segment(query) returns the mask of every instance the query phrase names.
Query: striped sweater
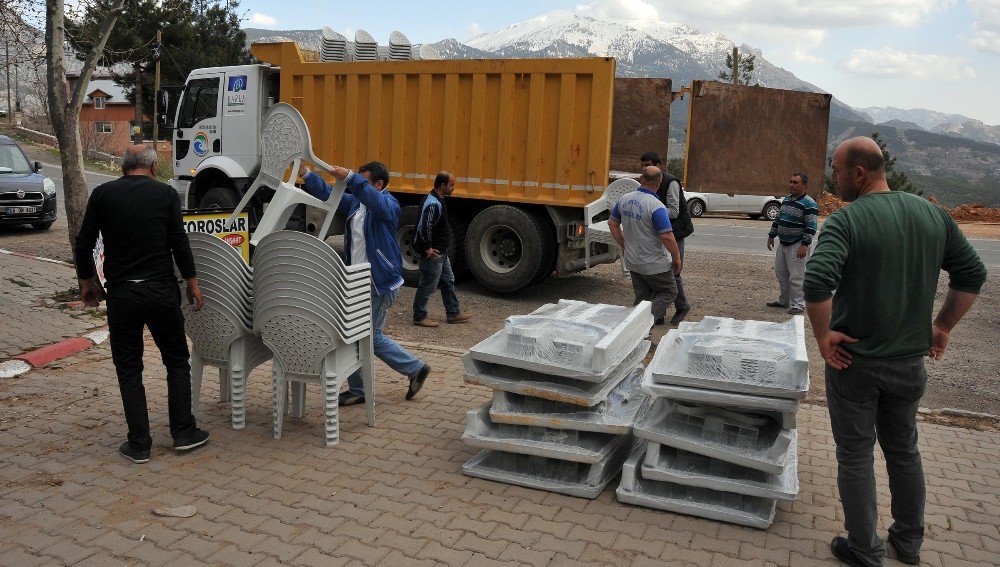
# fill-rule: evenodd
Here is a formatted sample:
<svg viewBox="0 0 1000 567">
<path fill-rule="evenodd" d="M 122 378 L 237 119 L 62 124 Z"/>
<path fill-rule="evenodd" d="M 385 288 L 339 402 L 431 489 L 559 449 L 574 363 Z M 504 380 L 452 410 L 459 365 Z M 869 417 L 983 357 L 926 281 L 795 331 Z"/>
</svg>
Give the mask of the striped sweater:
<svg viewBox="0 0 1000 567">
<path fill-rule="evenodd" d="M 773 222 L 768 238 L 778 238 L 782 245 L 788 245 L 799 243 L 807 246 L 811 244 L 817 232 L 818 206 L 816 202 L 806 194 L 797 198 L 790 195 L 783 199 L 778 218 Z"/>
</svg>

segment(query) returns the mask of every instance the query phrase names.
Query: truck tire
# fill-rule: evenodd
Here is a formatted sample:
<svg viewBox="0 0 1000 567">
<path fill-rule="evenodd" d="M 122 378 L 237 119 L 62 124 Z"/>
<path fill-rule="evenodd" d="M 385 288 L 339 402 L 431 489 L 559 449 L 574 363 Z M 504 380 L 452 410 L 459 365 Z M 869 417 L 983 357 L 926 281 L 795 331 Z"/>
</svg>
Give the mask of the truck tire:
<svg viewBox="0 0 1000 567">
<path fill-rule="evenodd" d="M 688 201 L 688 205 L 689 211 L 690 216 L 695 218 L 702 217 L 705 211 L 705 205 L 703 201 L 699 199 L 693 199 Z"/>
<path fill-rule="evenodd" d="M 547 219 L 538 214 L 533 215 L 537 224 L 539 232 L 542 236 L 543 240 L 543 246 L 546 251 L 546 260 L 539 264 L 539 268 L 530 285 L 538 284 L 548 278 L 555 270 L 558 259 L 558 244 L 555 233 L 555 229 Z"/>
<path fill-rule="evenodd" d="M 519 290 L 530 285 L 538 273 L 540 265 L 548 265 L 549 258 L 540 224 L 532 214 L 517 207 L 506 205 L 493 205 L 477 214 L 468 228 L 466 258 L 473 275 L 484 287 L 500 293 L 507 293 Z"/>
<path fill-rule="evenodd" d="M 456 281 L 457 282 L 465 281 L 472 275 L 466 257 L 466 238 L 468 230 L 468 223 L 464 220 L 457 219 L 453 216 L 449 216 L 449 220 L 451 224 L 452 234 L 452 241 L 449 251 L 449 256 Z"/>
<path fill-rule="evenodd" d="M 780 211 L 781 204 L 776 201 L 773 201 L 766 204 L 763 209 L 762 214 L 765 220 L 769 221 L 773 221 L 778 218 Z"/>
<path fill-rule="evenodd" d="M 215 187 L 206 192 L 202 197 L 197 206 L 201 209 L 214 209 L 218 208 L 229 209 L 235 208 L 239 203 L 239 197 L 232 189 L 225 187 Z"/>
<path fill-rule="evenodd" d="M 402 208 L 396 234 L 396 239 L 401 252 L 402 262 L 402 276 L 406 285 L 416 287 L 419 282 L 420 275 L 418 262 L 419 258 L 412 246 L 413 239 L 420 214 L 420 206 L 408 206 Z"/>
</svg>

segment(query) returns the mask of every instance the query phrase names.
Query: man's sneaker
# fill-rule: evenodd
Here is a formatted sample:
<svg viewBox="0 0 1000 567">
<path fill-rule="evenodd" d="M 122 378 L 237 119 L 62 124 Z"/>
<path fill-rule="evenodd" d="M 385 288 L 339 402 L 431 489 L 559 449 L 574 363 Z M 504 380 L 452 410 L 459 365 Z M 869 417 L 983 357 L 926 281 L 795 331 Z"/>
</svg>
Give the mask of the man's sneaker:
<svg viewBox="0 0 1000 567">
<path fill-rule="evenodd" d="M 189 451 L 206 444 L 209 438 L 209 432 L 200 429 L 196 429 L 193 433 L 187 436 L 180 438 L 174 440 L 173 449 L 179 452 L 184 452 Z"/>
<path fill-rule="evenodd" d="M 773 302 L 768 302 L 765 304 L 769 307 L 787 308 L 786 307 L 788 306 L 778 301 L 771 301 Z"/>
<path fill-rule="evenodd" d="M 831 551 L 837 559 L 844 563 L 853 567 L 865 567 L 865 565 L 849 548 L 848 539 L 838 536 L 831 541 Z"/>
<path fill-rule="evenodd" d="M 439 323 L 428 318 L 425 318 L 420 320 L 414 320 L 412 325 L 417 326 L 431 328 L 435 328 L 439 326 Z"/>
<path fill-rule="evenodd" d="M 678 309 L 674 315 L 670 320 L 670 325 L 677 325 L 684 320 L 686 316 L 690 310 L 690 306 L 682 309 Z"/>
<path fill-rule="evenodd" d="M 471 315 L 465 314 L 460 312 L 455 315 L 447 317 L 447 323 L 451 324 L 460 323 L 465 323 L 471 319 Z"/>
<path fill-rule="evenodd" d="M 129 441 L 126 441 L 120 445 L 119 452 L 122 456 L 136 464 L 144 464 L 149 462 L 150 458 L 150 450 L 142 451 L 133 449 Z"/>
<path fill-rule="evenodd" d="M 422 389 L 423 385 L 431 370 L 430 366 L 424 363 L 423 367 L 414 376 L 410 378 L 409 385 L 405 398 L 407 400 L 412 400 L 415 395 Z"/>
<path fill-rule="evenodd" d="M 341 393 L 338 400 L 338 406 L 348 406 L 362 404 L 365 402 L 365 396 L 353 393 L 348 390 Z"/>
<path fill-rule="evenodd" d="M 798 315 L 803 313 L 804 311 L 803 309 L 795 307 L 788 310 L 788 314 L 794 315 Z"/>
<path fill-rule="evenodd" d="M 894 553 L 897 560 L 905 564 L 913 565 L 917 565 L 921 562 L 919 553 L 915 555 L 911 555 L 903 553 L 898 546 L 897 542 L 890 535 L 887 540 Z"/>
</svg>

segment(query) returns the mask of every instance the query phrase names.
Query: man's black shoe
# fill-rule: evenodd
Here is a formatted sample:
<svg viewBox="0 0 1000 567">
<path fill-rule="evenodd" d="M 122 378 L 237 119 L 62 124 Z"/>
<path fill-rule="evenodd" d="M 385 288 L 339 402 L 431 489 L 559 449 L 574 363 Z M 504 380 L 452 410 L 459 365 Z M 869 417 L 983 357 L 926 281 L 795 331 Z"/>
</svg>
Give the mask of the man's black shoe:
<svg viewBox="0 0 1000 567">
<path fill-rule="evenodd" d="M 654 326 L 659 326 L 664 325 L 665 321 L 665 317 L 659 317 L 654 320 Z"/>
<path fill-rule="evenodd" d="M 186 452 L 206 444 L 210 436 L 208 432 L 197 428 L 193 433 L 187 436 L 174 440 L 173 449 L 179 452 Z"/>
<path fill-rule="evenodd" d="M 431 366 L 424 364 L 417 374 L 410 378 L 409 385 L 405 398 L 407 400 L 412 400 L 415 395 L 422 389 L 423 385 L 431 370 Z"/>
<path fill-rule="evenodd" d="M 362 404 L 366 401 L 364 396 L 358 395 L 347 390 L 340 393 L 338 401 L 338 406 L 349 406 L 358 404 Z"/>
<path fill-rule="evenodd" d="M 866 567 L 864 563 L 849 549 L 848 539 L 838 536 L 831 541 L 831 552 L 842 562 L 853 567 Z"/>
<path fill-rule="evenodd" d="M 684 320 L 686 316 L 690 310 L 690 306 L 682 309 L 678 309 L 674 315 L 670 320 L 670 325 L 677 325 Z"/>
<path fill-rule="evenodd" d="M 136 450 L 131 447 L 130 442 L 126 441 L 120 445 L 119 452 L 122 456 L 136 464 L 144 464 L 149 462 L 150 458 L 150 450 L 142 451 Z"/>
<path fill-rule="evenodd" d="M 917 565 L 921 562 L 919 553 L 915 555 L 906 554 L 901 552 L 896 542 L 890 535 L 887 540 L 894 552 L 896 559 L 904 564 Z"/>
</svg>

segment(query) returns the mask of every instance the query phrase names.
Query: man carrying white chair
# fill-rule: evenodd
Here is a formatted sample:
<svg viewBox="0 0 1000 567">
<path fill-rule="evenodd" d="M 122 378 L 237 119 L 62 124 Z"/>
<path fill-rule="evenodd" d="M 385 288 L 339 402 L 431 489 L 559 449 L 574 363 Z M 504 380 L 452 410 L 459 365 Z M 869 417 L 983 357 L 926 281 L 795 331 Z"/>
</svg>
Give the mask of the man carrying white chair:
<svg viewBox="0 0 1000 567">
<path fill-rule="evenodd" d="M 346 183 L 346 188 L 337 209 L 348 216 L 344 239 L 347 265 L 367 262 L 371 265 L 373 346 L 375 355 L 393 369 L 409 377 L 409 386 L 405 397 L 409 401 L 420 391 L 430 372 L 431 367 L 407 351 L 382 332 L 390 310 L 404 281 L 401 273 L 402 255 L 395 237 L 401 209 L 399 203 L 386 189 L 389 182 L 388 170 L 382 162 L 372 161 L 360 167 L 357 173 L 342 167 L 333 166 L 330 171 L 335 178 Z M 303 191 L 325 202 L 333 191 L 332 187 L 303 164 L 298 173 L 303 179 Z M 365 400 L 361 374 L 358 370 L 348 378 L 349 389 L 340 394 L 339 406 L 363 404 Z"/>
</svg>

